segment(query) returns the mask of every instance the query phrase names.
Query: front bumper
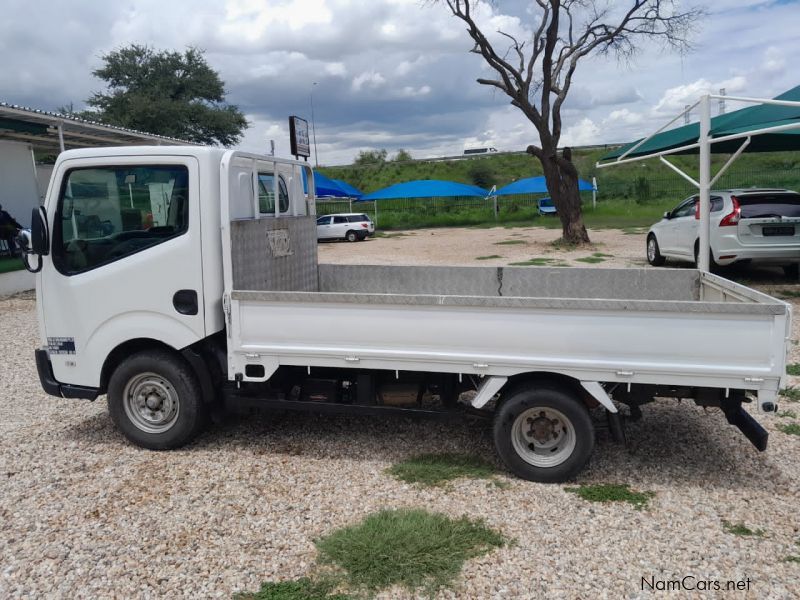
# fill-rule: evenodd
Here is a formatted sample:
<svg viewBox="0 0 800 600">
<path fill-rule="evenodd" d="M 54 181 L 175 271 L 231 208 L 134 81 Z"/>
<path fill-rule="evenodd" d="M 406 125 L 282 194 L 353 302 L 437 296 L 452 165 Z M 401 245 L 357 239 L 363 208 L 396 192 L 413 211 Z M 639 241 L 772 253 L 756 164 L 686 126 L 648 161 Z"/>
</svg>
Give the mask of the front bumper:
<svg viewBox="0 0 800 600">
<path fill-rule="evenodd" d="M 55 378 L 47 350 L 41 349 L 35 350 L 35 358 L 39 377 L 41 385 L 45 392 L 53 396 L 65 398 L 84 399 L 95 400 L 99 394 L 99 389 L 97 388 L 60 383 Z"/>
</svg>

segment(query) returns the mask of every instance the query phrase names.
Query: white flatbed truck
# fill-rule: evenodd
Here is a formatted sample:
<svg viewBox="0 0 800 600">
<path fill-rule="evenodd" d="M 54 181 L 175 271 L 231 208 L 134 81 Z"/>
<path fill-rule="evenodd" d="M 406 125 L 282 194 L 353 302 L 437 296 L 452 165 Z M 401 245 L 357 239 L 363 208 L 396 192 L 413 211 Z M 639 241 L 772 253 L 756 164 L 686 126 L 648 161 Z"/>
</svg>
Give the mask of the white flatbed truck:
<svg viewBox="0 0 800 600">
<path fill-rule="evenodd" d="M 35 356 L 43 389 L 56 397 L 93 399 L 106 393 L 113 422 L 133 443 L 155 450 L 188 444 L 206 425 L 209 412 L 219 406 L 451 418 L 467 414 L 493 418 L 496 450 L 507 467 L 520 477 L 544 482 L 567 480 L 582 469 L 594 448 L 596 420 L 618 441 L 624 441 L 620 407 L 638 417 L 641 405 L 662 397 L 688 398 L 703 406 L 716 407 L 762 451 L 768 434 L 742 407 L 744 403 L 766 412 L 777 410 L 776 398 L 784 380 L 791 312 L 789 304 L 705 272 L 690 270 L 319 265 L 317 259 L 314 192 L 304 193 L 301 174 L 307 163 L 214 148 L 188 147 L 125 147 L 68 151 L 59 155 L 43 207 L 34 213 L 31 231 L 23 235 L 29 267 L 37 273 L 37 305 L 41 342 Z M 605 412 L 606 424 L 591 417 Z"/>
</svg>

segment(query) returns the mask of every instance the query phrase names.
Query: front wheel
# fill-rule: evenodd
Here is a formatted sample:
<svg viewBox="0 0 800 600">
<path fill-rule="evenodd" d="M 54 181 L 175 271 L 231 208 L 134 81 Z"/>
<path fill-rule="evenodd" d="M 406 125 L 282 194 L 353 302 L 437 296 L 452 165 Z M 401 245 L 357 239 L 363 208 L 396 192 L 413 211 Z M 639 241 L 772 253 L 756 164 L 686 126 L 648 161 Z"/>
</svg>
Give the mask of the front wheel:
<svg viewBox="0 0 800 600">
<path fill-rule="evenodd" d="M 647 239 L 646 251 L 648 263 L 653 266 L 662 266 L 665 262 L 665 258 L 661 255 L 658 243 L 654 234 L 650 234 Z"/>
<path fill-rule="evenodd" d="M 120 364 L 110 378 L 108 389 L 109 412 L 115 424 L 130 441 L 139 446 L 155 450 L 173 449 L 187 444 L 199 434 L 206 422 L 206 410 L 195 374 L 182 358 L 162 349 L 134 354 Z"/>
<path fill-rule="evenodd" d="M 494 430 L 495 447 L 502 461 L 514 474 L 524 479 L 546 483 L 566 482 L 584 468 L 593 450 L 595 437 L 593 424 L 586 408 L 579 398 L 561 388 L 546 384 L 533 383 L 511 391 L 502 401 L 495 417 Z"/>
</svg>

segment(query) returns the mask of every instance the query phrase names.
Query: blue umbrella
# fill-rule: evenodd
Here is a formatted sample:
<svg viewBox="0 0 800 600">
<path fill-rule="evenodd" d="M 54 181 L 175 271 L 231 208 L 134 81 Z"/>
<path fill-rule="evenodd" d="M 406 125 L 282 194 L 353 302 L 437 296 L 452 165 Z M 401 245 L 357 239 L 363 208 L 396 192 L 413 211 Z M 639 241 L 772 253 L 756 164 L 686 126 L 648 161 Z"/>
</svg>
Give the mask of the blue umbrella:
<svg viewBox="0 0 800 600">
<path fill-rule="evenodd" d="M 538 177 L 527 178 L 516 181 L 501 188 L 496 191 L 496 195 L 500 196 L 505 195 L 533 194 L 544 193 L 548 193 L 544 175 Z M 579 178 L 579 191 L 591 191 L 594 189 L 591 183 Z"/>
<path fill-rule="evenodd" d="M 484 197 L 488 195 L 487 191 L 480 187 L 448 181 L 434 180 L 418 180 L 393 185 L 366 195 L 362 197 L 361 201 L 404 198 L 462 197 Z"/>
</svg>

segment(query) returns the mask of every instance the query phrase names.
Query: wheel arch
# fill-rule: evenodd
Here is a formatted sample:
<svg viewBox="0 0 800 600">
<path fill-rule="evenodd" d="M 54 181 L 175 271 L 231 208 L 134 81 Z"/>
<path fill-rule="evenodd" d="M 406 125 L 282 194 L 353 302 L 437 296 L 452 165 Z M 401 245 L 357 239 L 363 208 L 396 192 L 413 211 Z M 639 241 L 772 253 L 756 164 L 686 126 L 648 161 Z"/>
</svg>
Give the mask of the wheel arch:
<svg viewBox="0 0 800 600">
<path fill-rule="evenodd" d="M 178 350 L 159 340 L 148 338 L 136 338 L 117 345 L 107 356 L 101 369 L 101 382 L 100 393 L 105 393 L 108 388 L 108 384 L 113 373 L 127 357 L 140 352 L 158 350 L 167 352 L 186 362 L 196 377 L 201 389 L 204 403 L 208 404 L 214 401 L 216 397 L 215 387 L 210 373 L 211 367 L 203 354 L 191 345 L 183 350 Z"/>
<path fill-rule="evenodd" d="M 580 400 L 589 410 L 601 405 L 608 407 L 603 398 L 599 399 L 584 386 L 581 380 L 562 373 L 542 371 L 533 371 L 519 374 L 509 377 L 507 382 L 500 391 L 500 397 L 498 403 L 498 407 L 512 394 L 519 388 L 535 385 L 547 385 L 565 390 Z"/>
</svg>

